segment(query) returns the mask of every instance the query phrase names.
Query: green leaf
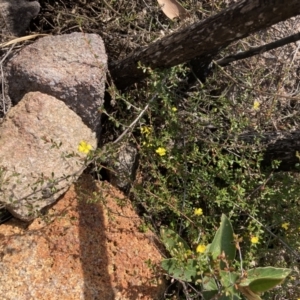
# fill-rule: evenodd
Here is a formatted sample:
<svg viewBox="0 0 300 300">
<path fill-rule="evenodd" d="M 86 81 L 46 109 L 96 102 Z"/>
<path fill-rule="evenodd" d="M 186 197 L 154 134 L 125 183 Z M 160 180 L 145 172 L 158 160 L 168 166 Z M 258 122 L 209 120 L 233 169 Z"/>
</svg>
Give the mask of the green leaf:
<svg viewBox="0 0 300 300">
<path fill-rule="evenodd" d="M 232 226 L 228 218 L 223 214 L 222 214 L 220 227 L 217 231 L 212 243 L 211 244 L 209 250 L 212 254 L 214 260 L 215 259 L 224 251 L 227 260 L 233 261 L 235 257 L 236 253 L 236 249 L 234 241 L 234 234 Z"/>
<path fill-rule="evenodd" d="M 202 282 L 202 295 L 204 300 L 208 300 L 212 299 L 215 295 L 217 295 L 219 291 L 218 292 L 218 287 L 214 278 L 210 277 L 204 276 Z"/>
<path fill-rule="evenodd" d="M 250 283 L 249 287 L 253 292 L 257 292 L 259 293 L 267 291 L 271 289 L 280 284 L 283 280 L 267 278 L 263 279 L 258 279 Z"/>
<path fill-rule="evenodd" d="M 264 268 L 260 268 L 252 269 L 247 271 L 247 278 L 242 280 L 240 284 L 238 285 L 243 286 L 249 286 L 249 287 L 253 292 L 258 293 L 262 293 L 271 289 L 282 282 L 290 273 L 291 269 L 282 268 L 266 267 L 262 267 Z"/>
<path fill-rule="evenodd" d="M 260 295 L 256 293 L 251 290 L 248 286 L 240 286 L 239 284 L 238 288 L 241 293 L 249 300 L 261 300 Z"/>
<path fill-rule="evenodd" d="M 237 300 L 241 299 L 239 295 L 239 291 L 235 288 L 235 283 L 239 276 L 237 273 L 231 272 L 222 271 L 220 272 L 222 287 L 222 292 L 217 299 L 222 300 Z M 220 292 L 220 291 L 217 284 L 216 283 L 216 279 L 205 276 L 203 279 L 202 290 L 202 294 L 205 300 L 209 300 L 211 299 Z"/>
<path fill-rule="evenodd" d="M 202 287 L 203 285 L 203 290 L 205 291 L 209 291 L 218 290 L 218 287 L 216 283 L 215 279 L 210 277 L 204 276 L 203 280 L 202 283 L 203 281 Z"/>
<path fill-rule="evenodd" d="M 170 259 L 166 259 L 161 262 L 161 265 L 164 270 L 171 276 L 177 279 L 179 279 L 185 281 L 190 282 L 194 281 L 197 275 L 197 261 L 193 259 L 189 259 L 183 263 L 182 262 L 178 262 L 176 259 L 172 258 Z"/>
<path fill-rule="evenodd" d="M 239 274 L 238 274 L 234 272 L 230 272 L 221 270 L 220 273 L 221 279 L 221 283 L 225 291 L 226 295 L 233 297 L 237 298 L 235 299 L 240 299 L 239 295 L 239 291 L 235 288 L 235 284 L 238 278 L 239 278 Z"/>
<path fill-rule="evenodd" d="M 214 290 L 210 291 L 206 291 L 202 292 L 202 295 L 204 300 L 208 300 L 213 299 L 214 296 L 218 294 L 218 290 Z"/>
<path fill-rule="evenodd" d="M 180 249 L 190 250 L 190 248 L 188 245 L 177 233 L 170 229 L 164 228 L 162 228 L 160 232 L 162 241 L 166 248 L 170 253 L 173 257 L 174 255 L 174 254 L 173 250 L 175 249 L 182 248 Z"/>
</svg>

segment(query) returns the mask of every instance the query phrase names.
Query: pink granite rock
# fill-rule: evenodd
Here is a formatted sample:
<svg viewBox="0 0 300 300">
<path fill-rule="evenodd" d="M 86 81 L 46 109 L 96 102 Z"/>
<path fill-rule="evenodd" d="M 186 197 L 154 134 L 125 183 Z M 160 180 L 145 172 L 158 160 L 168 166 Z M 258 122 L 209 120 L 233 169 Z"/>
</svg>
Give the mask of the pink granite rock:
<svg viewBox="0 0 300 300">
<path fill-rule="evenodd" d="M 95 149 L 97 144 L 95 134 L 85 125 L 80 118 L 61 101 L 51 96 L 36 91 L 25 95 L 19 103 L 8 112 L 4 121 L 0 126 L 0 177 L 1 181 L 0 200 L 15 217 L 28 221 L 32 220 L 42 208 L 55 202 L 78 177 L 86 167 L 86 154 L 78 152 L 78 147 L 81 141 L 85 141 Z"/>
<path fill-rule="evenodd" d="M 162 299 L 166 287 L 161 274 L 153 272 L 147 263 L 151 261 L 153 265 L 160 263 L 162 256 L 157 246 L 155 235 L 149 229 L 145 234 L 139 231 L 142 222 L 133 209 L 129 200 L 109 184 L 94 181 L 90 176 L 84 176 L 57 202 L 43 219 L 36 219 L 27 229 L 21 222 L 14 219 L 0 226 L 0 292 L 2 299 L 8 299 L 27 300 L 31 299 L 46 300 L 153 300 Z"/>
</svg>

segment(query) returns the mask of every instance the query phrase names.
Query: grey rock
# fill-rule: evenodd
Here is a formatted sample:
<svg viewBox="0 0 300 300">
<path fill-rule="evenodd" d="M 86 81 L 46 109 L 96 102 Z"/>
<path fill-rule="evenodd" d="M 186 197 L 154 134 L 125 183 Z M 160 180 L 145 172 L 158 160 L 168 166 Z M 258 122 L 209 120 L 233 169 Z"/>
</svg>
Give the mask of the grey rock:
<svg viewBox="0 0 300 300">
<path fill-rule="evenodd" d="M 21 36 L 24 35 L 32 19 L 37 16 L 40 10 L 40 5 L 37 1 L 17 0 L 0 0 L 0 25 L 2 30 L 2 34 L 7 35 Z"/>
<path fill-rule="evenodd" d="M 81 119 L 61 101 L 51 96 L 36 92 L 26 94 L 18 104 L 9 111 L 0 127 L 0 202 L 16 217 L 22 220 L 29 221 L 36 217 L 41 209 L 55 202 L 78 177 L 86 167 L 86 155 L 78 151 L 79 142 L 85 141 L 95 149 L 97 145 L 95 134 L 88 127 L 84 125 Z"/>
<path fill-rule="evenodd" d="M 65 102 L 65 104 L 80 116 L 86 125 L 99 134 L 101 126 L 99 109 L 103 104 L 107 65 L 107 57 L 103 42 L 100 36 L 93 34 L 74 33 L 70 34 L 57 36 L 48 36 L 40 39 L 34 43 L 23 48 L 16 56 L 11 59 L 7 65 L 6 70 L 9 89 L 9 95 L 13 103 L 17 103 L 27 93 L 31 91 L 39 91 L 46 94 L 51 95 Z"/>
<path fill-rule="evenodd" d="M 37 1 L 15 0 L 0 0 L 0 42 L 5 42 L 12 39 L 14 35 L 15 36 L 20 36 L 25 35 L 27 29 L 31 20 L 38 15 L 40 10 L 40 6 Z M 3 117 L 11 107 L 11 100 L 8 94 L 7 87 L 8 87 L 6 79 L 4 74 L 1 74 L 0 79 L 0 124 Z"/>
<path fill-rule="evenodd" d="M 110 177 L 110 182 L 116 187 L 125 192 L 128 192 L 135 177 L 136 172 L 138 165 L 139 158 L 138 151 L 136 147 L 130 144 L 123 144 L 112 156 L 108 161 L 109 169 L 114 170 L 109 173 Z"/>
</svg>

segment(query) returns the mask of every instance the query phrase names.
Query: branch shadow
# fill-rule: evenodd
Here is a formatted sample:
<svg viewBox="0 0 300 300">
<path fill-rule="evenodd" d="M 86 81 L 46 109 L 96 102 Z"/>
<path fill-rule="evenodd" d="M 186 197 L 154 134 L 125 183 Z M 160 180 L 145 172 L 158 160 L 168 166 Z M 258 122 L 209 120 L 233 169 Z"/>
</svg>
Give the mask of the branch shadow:
<svg viewBox="0 0 300 300">
<path fill-rule="evenodd" d="M 94 180 L 91 176 L 82 176 L 76 189 L 78 199 L 79 226 L 80 256 L 82 268 L 84 275 L 84 300 L 102 300 L 126 299 L 131 300 L 142 299 L 161 300 L 165 287 L 165 283 L 160 273 L 153 270 L 147 265 L 146 261 L 150 261 L 154 263 L 153 267 L 161 258 L 161 254 L 164 250 L 154 234 L 152 232 L 144 233 L 139 232 L 138 228 L 141 224 L 141 221 L 137 214 L 132 210 L 130 201 L 124 194 L 118 191 L 108 184 L 103 184 Z"/>
<path fill-rule="evenodd" d="M 98 203 L 92 203 L 93 192 L 96 191 L 96 184 L 90 176 L 83 176 L 80 180 L 80 184 L 77 184 L 75 189 L 78 197 L 79 229 L 80 251 L 80 259 L 82 267 L 84 282 L 84 300 L 115 300 L 115 293 L 111 284 L 111 280 L 108 269 L 109 263 L 106 245 L 107 238 L 105 233 L 104 212 L 101 205 Z"/>
</svg>

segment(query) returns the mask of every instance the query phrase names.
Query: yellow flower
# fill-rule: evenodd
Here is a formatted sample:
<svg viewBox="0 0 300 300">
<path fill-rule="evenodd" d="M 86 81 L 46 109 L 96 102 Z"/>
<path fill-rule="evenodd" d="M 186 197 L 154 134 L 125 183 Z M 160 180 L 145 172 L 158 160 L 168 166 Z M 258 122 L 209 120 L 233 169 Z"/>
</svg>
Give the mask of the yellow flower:
<svg viewBox="0 0 300 300">
<path fill-rule="evenodd" d="M 157 154 L 161 156 L 167 155 L 166 154 L 166 149 L 162 147 L 159 147 L 156 151 Z"/>
<path fill-rule="evenodd" d="M 172 109 L 171 109 L 173 112 L 177 112 L 177 108 L 176 107 L 172 107 Z"/>
<path fill-rule="evenodd" d="M 257 244 L 259 242 L 259 238 L 256 236 L 252 236 L 251 239 L 251 243 L 253 244 Z"/>
<path fill-rule="evenodd" d="M 204 215 L 203 214 L 203 210 L 200 208 L 198 208 L 194 210 L 194 214 L 198 216 Z"/>
<path fill-rule="evenodd" d="M 202 244 L 199 244 L 196 249 L 196 252 L 199 253 L 204 253 L 206 249 L 206 246 Z"/>
<path fill-rule="evenodd" d="M 92 150 L 92 146 L 86 142 L 85 141 L 81 141 L 79 144 L 78 149 L 78 151 L 83 153 L 87 154 L 91 151 L 89 150 Z"/>
<path fill-rule="evenodd" d="M 260 105 L 259 101 L 255 100 L 253 105 L 253 109 L 255 110 L 259 110 L 260 106 Z"/>
<path fill-rule="evenodd" d="M 281 226 L 283 229 L 288 230 L 288 229 L 290 225 L 290 223 L 286 222 L 287 223 L 283 223 Z"/>
<path fill-rule="evenodd" d="M 150 135 L 152 131 L 152 128 L 149 126 L 142 126 L 140 129 L 141 134 L 145 135 L 146 136 Z"/>
</svg>

